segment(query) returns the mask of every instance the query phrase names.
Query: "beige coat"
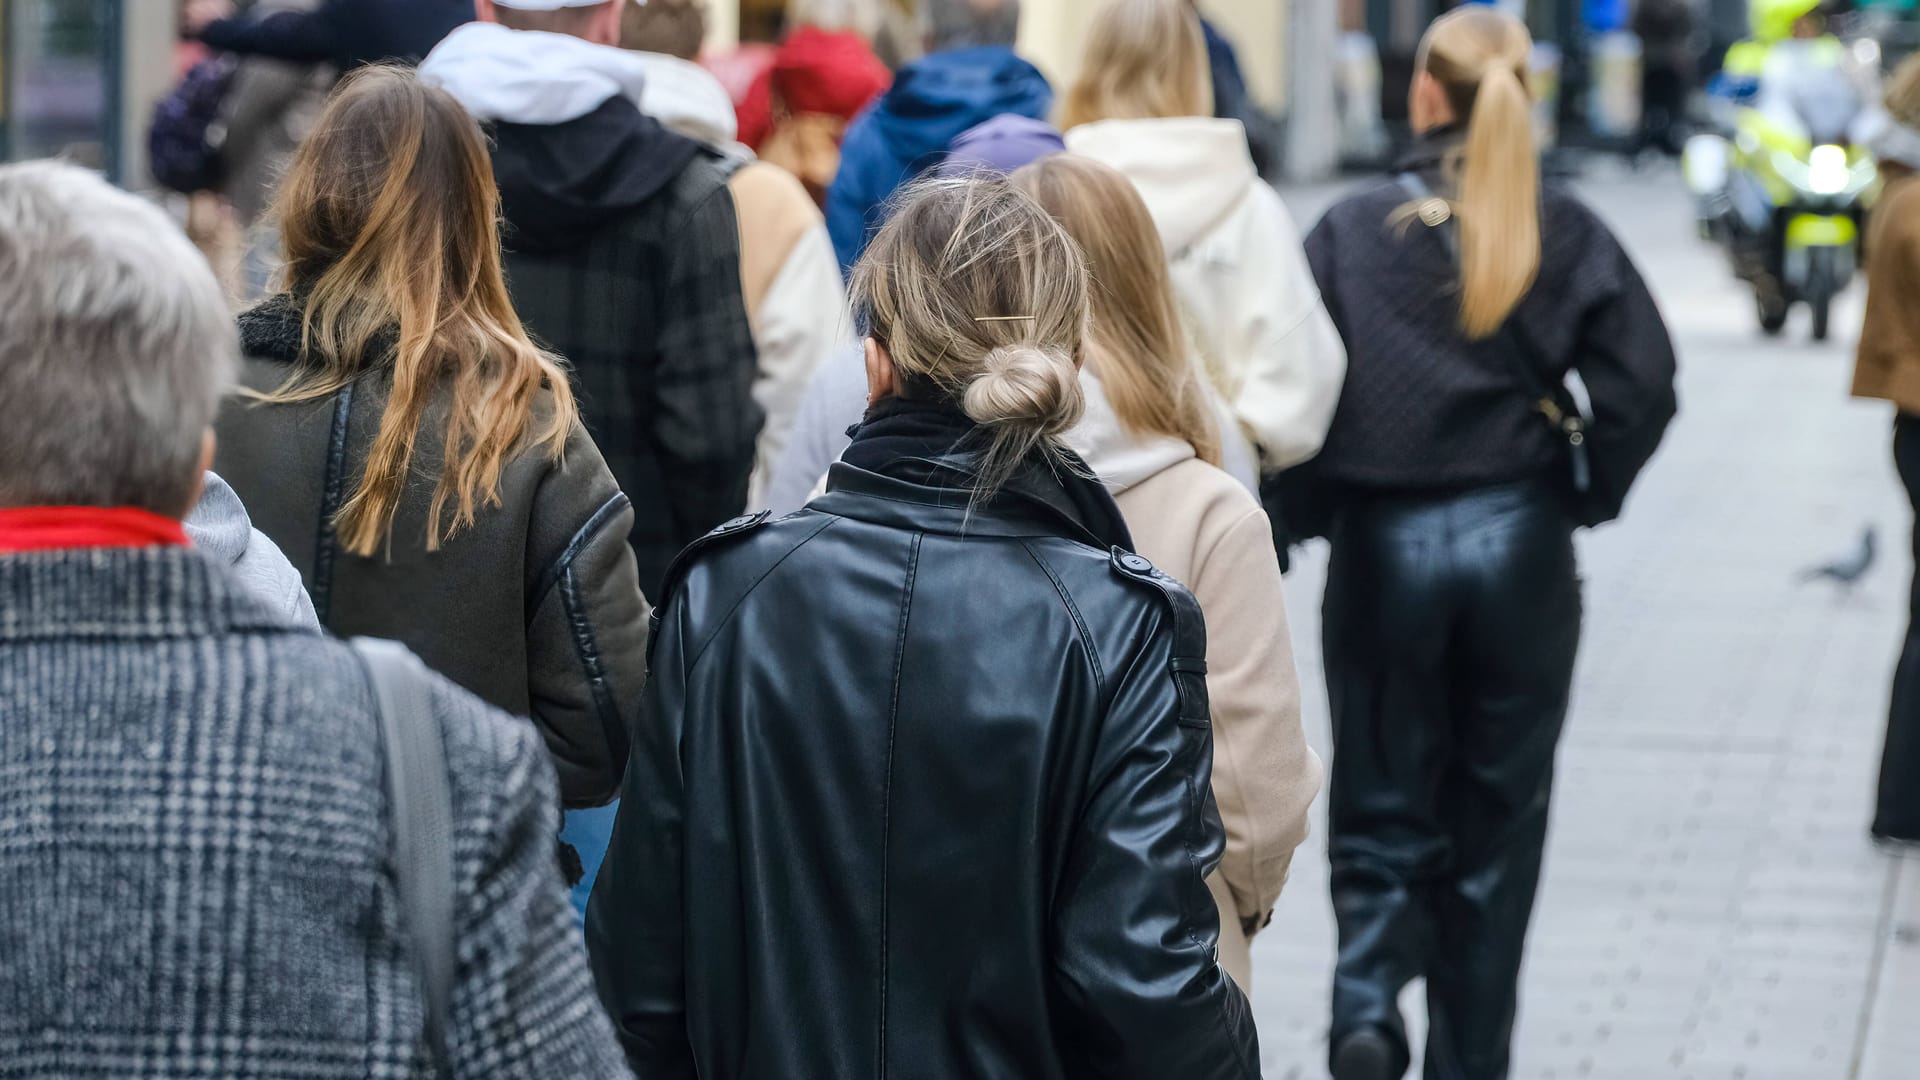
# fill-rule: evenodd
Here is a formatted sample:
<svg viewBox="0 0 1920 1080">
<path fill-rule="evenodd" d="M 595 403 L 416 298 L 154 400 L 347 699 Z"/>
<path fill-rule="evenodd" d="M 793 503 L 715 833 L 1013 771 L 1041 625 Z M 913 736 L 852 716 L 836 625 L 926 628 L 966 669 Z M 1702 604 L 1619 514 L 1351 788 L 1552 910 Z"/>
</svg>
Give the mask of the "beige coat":
<svg viewBox="0 0 1920 1080">
<path fill-rule="evenodd" d="M 1322 765 L 1305 740 L 1280 571 L 1266 515 L 1251 493 L 1226 473 L 1197 459 L 1190 444 L 1166 438 L 1132 436 L 1120 430 L 1095 376 L 1087 372 L 1088 414 L 1067 439 L 1114 493 L 1139 553 L 1189 588 L 1201 606 L 1207 629 L 1208 689 L 1213 721 L 1214 751 L 1213 790 L 1227 837 L 1224 859 L 1208 883 L 1220 908 L 1222 964 L 1243 989 L 1251 991 L 1249 938 L 1269 921 L 1296 848 L 1307 838 L 1309 807 L 1322 785 Z"/>
</svg>

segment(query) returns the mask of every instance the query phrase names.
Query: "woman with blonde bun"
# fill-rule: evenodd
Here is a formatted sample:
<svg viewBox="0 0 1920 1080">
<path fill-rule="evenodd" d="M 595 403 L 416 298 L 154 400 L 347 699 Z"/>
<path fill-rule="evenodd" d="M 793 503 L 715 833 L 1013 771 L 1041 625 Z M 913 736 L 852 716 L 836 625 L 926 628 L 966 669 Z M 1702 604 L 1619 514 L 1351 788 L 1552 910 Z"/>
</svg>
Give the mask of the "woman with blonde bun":
<svg viewBox="0 0 1920 1080">
<path fill-rule="evenodd" d="M 1331 555 L 1323 612 L 1324 661 L 1334 732 L 1329 819 L 1330 883 L 1340 938 L 1333 992 L 1333 1071 L 1337 1080 L 1385 1080 L 1403 1073 L 1409 1054 L 1397 997 L 1411 979 L 1425 976 L 1429 1024 L 1424 1063 L 1427 1078 L 1494 1080 L 1507 1076 L 1525 937 L 1541 869 L 1557 743 L 1568 709 L 1583 612 L 1572 532 L 1614 518 L 1675 413 L 1675 352 L 1656 304 L 1620 242 L 1573 194 L 1540 180 L 1526 79 L 1532 42 L 1520 21 L 1493 8 L 1472 5 L 1436 20 L 1422 44 L 1410 105 L 1418 142 L 1391 177 L 1339 202 L 1307 238 L 1307 254 L 1349 355 L 1348 379 L 1315 469 L 1332 494 Z M 1576 372 L 1587 389 L 1590 418 L 1563 385 Z"/>
<path fill-rule="evenodd" d="M 638 1074 L 712 1076 L 1241 1078 L 1259 1077 L 1259 1053 L 1245 998 L 1217 961 L 1219 924 L 1206 879 L 1223 854 L 1222 828 L 1212 800 L 1205 629 L 1193 597 L 1137 554 L 1114 501 L 1062 441 L 1085 412 L 1077 370 L 1086 353 L 1089 275 L 1078 247 L 1045 211 L 1002 179 L 931 180 L 907 193 L 857 265 L 852 292 L 863 323 L 870 406 L 823 494 L 792 516 L 739 518 L 681 555 L 664 591 L 646 698 L 614 838 L 587 916 L 589 944 L 602 993 Z"/>
</svg>

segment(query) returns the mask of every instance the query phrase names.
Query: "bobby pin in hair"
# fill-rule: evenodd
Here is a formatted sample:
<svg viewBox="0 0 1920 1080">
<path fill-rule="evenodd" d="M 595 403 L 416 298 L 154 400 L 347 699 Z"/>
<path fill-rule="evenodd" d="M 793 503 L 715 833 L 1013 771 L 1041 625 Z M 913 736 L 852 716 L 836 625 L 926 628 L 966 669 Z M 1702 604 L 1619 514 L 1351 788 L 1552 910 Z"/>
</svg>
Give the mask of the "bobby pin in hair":
<svg viewBox="0 0 1920 1080">
<path fill-rule="evenodd" d="M 1011 315 L 1009 316 L 990 316 L 974 317 L 973 321 L 977 323 L 986 322 L 1031 321 L 1037 321 L 1037 315 Z"/>
</svg>

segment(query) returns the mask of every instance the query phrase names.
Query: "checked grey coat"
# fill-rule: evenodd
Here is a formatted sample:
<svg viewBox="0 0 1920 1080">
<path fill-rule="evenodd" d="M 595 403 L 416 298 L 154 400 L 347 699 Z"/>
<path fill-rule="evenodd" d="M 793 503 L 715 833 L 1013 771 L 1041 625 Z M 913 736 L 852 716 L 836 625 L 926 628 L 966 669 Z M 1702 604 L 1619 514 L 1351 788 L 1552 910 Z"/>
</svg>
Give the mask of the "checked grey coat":
<svg viewBox="0 0 1920 1080">
<path fill-rule="evenodd" d="M 371 692 L 350 650 L 253 600 L 214 562 L 189 549 L 32 552 L 0 556 L 0 1078 L 400 1078 L 429 1075 L 419 988 L 402 951 L 381 752 Z M 589 982 L 582 941 L 552 860 L 555 776 L 535 730 L 438 679 L 431 698 L 446 744 L 454 824 L 457 979 L 451 1007 L 450 1055 L 458 1077 L 624 1077 L 629 1075 Z"/>
</svg>

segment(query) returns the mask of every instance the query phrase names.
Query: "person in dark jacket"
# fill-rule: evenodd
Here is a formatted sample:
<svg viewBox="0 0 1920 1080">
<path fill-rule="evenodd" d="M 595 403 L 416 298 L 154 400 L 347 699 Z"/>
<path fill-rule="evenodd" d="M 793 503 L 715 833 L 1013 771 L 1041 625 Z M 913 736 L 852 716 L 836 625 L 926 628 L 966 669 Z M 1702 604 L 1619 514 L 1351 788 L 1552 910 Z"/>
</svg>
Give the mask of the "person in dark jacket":
<svg viewBox="0 0 1920 1080">
<path fill-rule="evenodd" d="M 610 851 L 588 911 L 589 949 L 603 998 L 639 1076 L 668 1078 L 820 1077 L 1245 1078 L 1259 1076 L 1257 1040 L 1244 998 L 1216 961 L 1218 918 L 1204 879 L 1222 857 L 1222 828 L 1212 800 L 1204 625 L 1192 596 L 1137 555 L 1112 497 L 1058 441 L 1084 409 L 1077 378 L 1090 285 L 1079 251 L 1045 212 L 1002 180 L 927 180 L 876 239 L 856 276 L 872 405 L 821 499 L 774 523 L 761 514 L 726 524 L 680 558 L 666 591 L 646 702 Z"/>
<path fill-rule="evenodd" d="M 563 367 L 529 341 L 507 297 L 500 265 L 496 200 L 481 133 L 457 102 L 402 69 L 376 66 L 348 78 L 293 161 L 277 208 L 287 260 L 287 289 L 240 316 L 247 390 L 220 417 L 219 471 L 304 576 L 321 622 L 335 633 L 403 640 L 432 667 L 499 708 L 533 718 L 556 764 L 565 806 L 598 806 L 616 793 L 644 675 L 647 610 L 625 538 L 633 513 L 578 419 Z"/>
<path fill-rule="evenodd" d="M 1677 159 L 1684 149 L 1687 100 L 1698 78 L 1699 57 L 1695 45 L 1695 14 L 1690 0 L 1639 0 L 1633 15 L 1632 28 L 1643 44 L 1642 85 L 1642 110 L 1640 150 L 1654 149 Z"/>
<path fill-rule="evenodd" d="M 480 0 L 482 20 L 453 33 L 421 66 L 422 79 L 446 89 L 488 127 L 506 224 L 507 269 L 513 300 L 533 335 L 570 361 L 587 425 L 637 512 L 630 534 L 644 590 L 656 592 L 675 552 L 744 508 L 764 414 L 752 395 L 759 365 L 743 293 L 736 213 L 727 185 L 730 167 L 719 151 L 672 132 L 640 107 L 648 60 L 617 47 L 621 28 L 619 4 L 588 0 Z"/>
<path fill-rule="evenodd" d="M 74 166 L 39 161 L 0 169 L 0 398 L 12 413 L 0 431 L 0 808 L 0 1072 L 19 1080 L 235 1077 L 628 1077 L 619 1047 L 594 994 L 580 937 L 551 861 L 554 773 L 532 729 L 443 679 L 423 673 L 421 720 L 439 728 L 452 859 L 446 939 L 459 957 L 442 1041 L 450 1069 L 432 1072 L 420 979 L 409 955 L 419 940 L 399 916 L 395 822 L 374 688 L 354 651 L 252 589 L 225 565 L 232 554 L 196 548 L 182 525 L 213 449 L 212 424 L 239 352 L 226 300 L 209 267 L 162 211 Z"/>
<path fill-rule="evenodd" d="M 897 188 L 940 164 L 956 136 L 993 117 L 1008 113 L 1043 120 L 1052 107 L 1052 90 L 1039 70 L 1013 52 L 1019 24 L 1020 0 L 925 0 L 921 8 L 929 54 L 897 71 L 891 88 L 849 126 L 842 144 L 839 172 L 827 194 L 826 217 L 842 268 L 850 270 L 875 230 L 882 224 L 889 199 Z"/>
<path fill-rule="evenodd" d="M 1338 494 L 1323 623 L 1325 668 L 1335 733 L 1329 826 L 1331 886 L 1340 939 L 1333 993 L 1332 1067 L 1337 1080 L 1384 1080 L 1404 1072 L 1409 1052 L 1396 998 L 1411 978 L 1427 978 L 1427 1076 L 1492 1079 L 1506 1076 L 1523 946 L 1540 870 L 1556 744 L 1567 710 L 1583 608 L 1571 532 L 1612 517 L 1676 411 L 1674 348 L 1653 298 L 1619 243 L 1569 192 L 1540 185 L 1525 81 L 1531 41 L 1520 22 L 1487 6 L 1469 6 L 1438 20 L 1427 34 L 1410 104 L 1421 139 L 1397 176 L 1338 203 L 1308 238 L 1307 255 L 1349 355 L 1348 377 L 1315 469 Z M 1574 406 L 1552 387 L 1576 370 L 1591 398 L 1592 420 L 1577 457 L 1566 426 Z M 1581 485 L 1576 459 L 1590 466 L 1591 483 Z"/>
<path fill-rule="evenodd" d="M 322 0 L 308 9 L 234 15 L 231 0 L 191 0 L 186 9 L 185 30 L 212 49 L 302 63 L 330 63 L 343 73 L 362 65 L 381 62 L 416 63 L 454 28 L 474 18 L 474 0 Z"/>
</svg>

